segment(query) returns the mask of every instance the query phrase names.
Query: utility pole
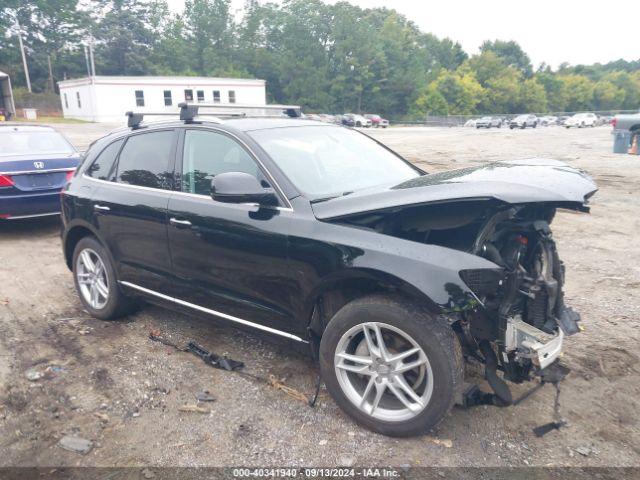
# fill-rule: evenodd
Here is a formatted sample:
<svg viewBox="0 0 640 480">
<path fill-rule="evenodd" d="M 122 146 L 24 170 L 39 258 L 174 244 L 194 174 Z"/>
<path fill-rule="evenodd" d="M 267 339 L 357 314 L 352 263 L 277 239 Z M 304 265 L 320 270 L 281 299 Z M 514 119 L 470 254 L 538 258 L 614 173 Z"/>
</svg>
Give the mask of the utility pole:
<svg viewBox="0 0 640 480">
<path fill-rule="evenodd" d="M 91 77 L 95 77 L 96 73 L 95 71 L 94 52 L 93 50 L 94 40 L 93 36 L 90 37 L 89 50 L 90 57 L 91 71 Z"/>
<path fill-rule="evenodd" d="M 20 49 L 22 58 L 25 75 L 26 82 L 28 91 L 30 94 L 32 91 L 30 77 L 27 62 L 23 43 L 22 38 L 21 27 L 16 17 L 16 23 Z"/>
<path fill-rule="evenodd" d="M 91 77 L 91 73 L 89 61 L 88 49 L 86 45 L 83 45 L 84 47 L 85 62 L 86 62 L 87 73 L 88 77 Z"/>
</svg>

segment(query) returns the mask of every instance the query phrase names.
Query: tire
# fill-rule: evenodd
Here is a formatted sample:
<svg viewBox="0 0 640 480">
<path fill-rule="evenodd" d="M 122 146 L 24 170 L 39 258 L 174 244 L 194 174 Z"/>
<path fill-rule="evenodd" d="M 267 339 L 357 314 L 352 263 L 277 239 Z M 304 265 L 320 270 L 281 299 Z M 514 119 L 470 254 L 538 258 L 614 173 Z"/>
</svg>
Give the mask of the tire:
<svg viewBox="0 0 640 480">
<path fill-rule="evenodd" d="M 359 128 L 363 127 L 362 126 L 361 122 L 356 122 L 355 126 Z"/>
<path fill-rule="evenodd" d="M 73 257 L 73 272 L 75 288 L 85 308 L 93 317 L 104 320 L 113 320 L 133 312 L 137 306 L 135 301 L 123 294 L 118 284 L 116 274 L 109 254 L 100 242 L 93 236 L 88 236 L 81 239 L 75 247 Z M 98 300 L 93 304 L 92 287 L 86 284 L 81 284 L 81 278 L 86 281 L 88 275 L 95 274 L 95 269 L 99 267 L 98 260 L 102 265 L 98 275 L 102 280 L 101 284 L 97 281 Z M 89 255 L 94 267 L 93 272 L 89 273 L 89 269 L 85 255 Z"/>
<path fill-rule="evenodd" d="M 534 130 L 536 127 L 537 129 L 537 123 L 536 121 L 533 125 Z"/>
<path fill-rule="evenodd" d="M 461 389 L 463 378 L 463 361 L 460 345 L 452 329 L 441 320 L 416 303 L 404 299 L 381 295 L 374 295 L 352 301 L 339 310 L 328 324 L 320 342 L 320 363 L 321 373 L 329 392 L 340 408 L 362 426 L 385 435 L 401 437 L 419 435 L 436 426 L 452 408 L 456 394 Z M 369 352 L 377 353 L 376 329 L 382 332 L 388 355 L 396 355 L 411 350 L 415 353 L 392 364 L 365 364 L 372 357 Z M 394 368 L 405 364 L 405 360 L 409 364 L 424 362 L 420 366 L 406 372 L 394 373 Z M 367 373 L 355 373 L 348 368 L 354 366 Z M 402 393 L 407 388 L 414 392 L 415 398 Z M 377 409 L 373 408 L 377 394 L 381 395 Z M 365 324 L 369 334 L 369 344 L 365 334 Z M 337 357 L 351 353 L 351 358 Z M 406 402 L 414 406 L 414 410 L 410 409 Z M 412 402 L 416 397 L 421 403 Z"/>
<path fill-rule="evenodd" d="M 515 128 L 513 127 L 515 126 L 511 125 L 508 127 L 512 130 Z"/>
</svg>

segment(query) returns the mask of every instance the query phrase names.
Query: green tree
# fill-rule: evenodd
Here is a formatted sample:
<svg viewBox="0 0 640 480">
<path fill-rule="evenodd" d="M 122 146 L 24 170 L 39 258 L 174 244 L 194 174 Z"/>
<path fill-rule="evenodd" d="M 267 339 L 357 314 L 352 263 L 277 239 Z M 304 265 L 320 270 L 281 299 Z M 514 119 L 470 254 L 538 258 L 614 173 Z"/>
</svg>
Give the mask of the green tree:
<svg viewBox="0 0 640 480">
<path fill-rule="evenodd" d="M 486 40 L 480 47 L 481 52 L 491 51 L 501 58 L 506 65 L 517 69 L 526 77 L 531 77 L 533 73 L 533 68 L 529 57 L 515 41 L 506 41 L 498 40 L 492 41 Z"/>
<path fill-rule="evenodd" d="M 567 99 L 566 110 L 571 112 L 588 110 L 593 109 L 593 100 L 594 86 L 593 82 L 586 77 L 581 75 L 572 74 L 568 75 L 565 75 L 558 77 L 564 82 Z"/>
</svg>

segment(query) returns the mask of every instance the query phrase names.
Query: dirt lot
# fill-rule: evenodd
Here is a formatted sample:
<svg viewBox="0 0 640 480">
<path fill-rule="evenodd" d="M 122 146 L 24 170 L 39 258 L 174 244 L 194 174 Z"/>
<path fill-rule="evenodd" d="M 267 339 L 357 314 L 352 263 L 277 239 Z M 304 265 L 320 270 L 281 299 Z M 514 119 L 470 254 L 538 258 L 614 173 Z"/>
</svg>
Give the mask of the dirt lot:
<svg viewBox="0 0 640 480">
<path fill-rule="evenodd" d="M 547 157 L 564 160 L 590 172 L 600 186 L 589 215 L 561 212 L 554 221 L 555 234 L 568 271 L 567 303 L 582 312 L 586 331 L 567 340 L 565 362 L 574 370 L 563 386 L 562 412 L 571 424 L 566 428 L 536 439 L 531 428 L 551 420 L 553 392 L 549 386 L 516 408 L 482 407 L 466 411 L 457 407 L 431 436 L 402 440 L 387 438 L 361 429 L 344 415 L 323 390 L 315 409 L 271 386 L 245 376 L 212 369 L 195 357 L 148 340 L 149 330 L 157 330 L 178 343 L 193 339 L 212 350 L 246 362 L 246 371 L 265 377 L 273 375 L 309 396 L 313 390 L 316 372 L 312 362 L 294 353 L 285 345 L 275 345 L 209 320 L 196 319 L 149 307 L 122 322 L 106 323 L 87 317 L 73 289 L 72 278 L 62 259 L 58 220 L 0 223 L 0 466 L 65 465 L 106 466 L 355 465 L 522 466 L 527 465 L 640 466 L 640 372 L 638 347 L 640 336 L 640 248 L 635 240 L 640 227 L 640 157 L 610 154 L 612 138 L 608 127 L 572 131 L 552 127 L 526 131 L 454 129 L 395 128 L 370 133 L 431 172 L 501 159 Z M 80 149 L 109 129 L 103 125 L 57 125 Z M 67 433 L 93 440 L 94 449 L 84 456 L 61 449 L 56 442 Z M 178 407 L 195 403 L 196 393 L 209 390 L 217 401 L 202 404 L 210 413 L 180 412 Z M 35 371 L 50 367 L 46 377 L 31 382 L 26 377 Z M 527 386 L 516 386 L 515 394 L 523 393 Z"/>
</svg>

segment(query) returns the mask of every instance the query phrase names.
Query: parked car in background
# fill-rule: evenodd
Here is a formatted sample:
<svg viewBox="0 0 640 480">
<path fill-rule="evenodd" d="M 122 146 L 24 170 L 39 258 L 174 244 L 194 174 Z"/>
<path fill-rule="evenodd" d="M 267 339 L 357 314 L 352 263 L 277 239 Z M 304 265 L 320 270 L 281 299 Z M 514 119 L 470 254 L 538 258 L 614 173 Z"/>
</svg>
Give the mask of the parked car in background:
<svg viewBox="0 0 640 480">
<path fill-rule="evenodd" d="M 368 119 L 372 121 L 372 126 L 378 128 L 378 127 L 383 128 L 387 128 L 389 125 L 389 121 L 376 114 L 367 114 L 363 116 Z"/>
<path fill-rule="evenodd" d="M 465 122 L 464 127 L 475 127 L 476 125 L 477 119 L 470 119 Z"/>
<path fill-rule="evenodd" d="M 500 128 L 502 127 L 503 120 L 499 117 L 486 116 L 476 120 L 475 125 L 476 128 L 489 128 L 493 127 Z"/>
<path fill-rule="evenodd" d="M 320 116 L 320 115 L 312 113 L 308 114 L 304 114 L 304 118 L 310 119 L 311 120 L 320 121 L 322 120 Z"/>
<path fill-rule="evenodd" d="M 512 119 L 509 123 L 509 128 L 512 129 L 517 128 L 524 129 L 528 127 L 536 128 L 538 124 L 538 118 L 536 115 L 528 114 L 522 114 L 524 115 L 519 115 Z"/>
<path fill-rule="evenodd" d="M 539 124 L 542 126 L 551 126 L 558 125 L 558 117 L 556 116 L 545 116 L 539 118 Z"/>
<path fill-rule="evenodd" d="M 327 123 L 340 123 L 339 119 L 337 122 L 336 121 L 336 116 L 327 114 L 319 114 L 320 120 Z"/>
<path fill-rule="evenodd" d="M 598 121 L 598 117 L 593 113 L 586 112 L 588 113 L 578 113 L 567 119 L 564 124 L 565 128 L 577 127 L 578 128 L 591 127 L 595 127 Z"/>
<path fill-rule="evenodd" d="M 77 167 L 81 157 L 74 147 L 59 133 L 50 127 L 26 125 L 1 125 L 0 130 L 0 219 L 12 219 L 56 215 L 60 213 L 60 192 Z"/>
<path fill-rule="evenodd" d="M 361 115 L 350 113 L 346 113 L 348 114 L 343 115 L 343 119 L 342 124 L 348 126 L 361 128 L 360 127 L 366 128 L 371 127 L 372 123 L 370 119 L 368 119 Z"/>
</svg>

